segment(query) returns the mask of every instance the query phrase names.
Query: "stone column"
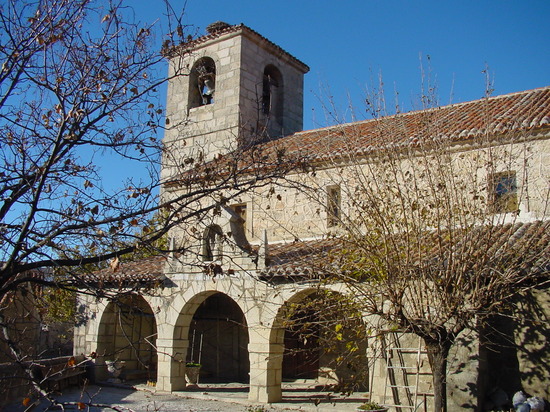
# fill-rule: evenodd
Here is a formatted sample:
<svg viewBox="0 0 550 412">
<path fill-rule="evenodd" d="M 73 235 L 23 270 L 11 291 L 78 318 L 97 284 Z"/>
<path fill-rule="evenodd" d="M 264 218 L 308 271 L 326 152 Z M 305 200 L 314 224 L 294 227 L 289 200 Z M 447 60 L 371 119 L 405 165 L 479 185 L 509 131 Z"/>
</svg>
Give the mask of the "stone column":
<svg viewBox="0 0 550 412">
<path fill-rule="evenodd" d="M 171 392 L 184 390 L 186 386 L 185 373 L 185 358 L 188 346 L 188 340 L 157 339 L 157 353 L 158 359 L 157 382 L 156 390 L 160 391 Z"/>
<path fill-rule="evenodd" d="M 385 360 L 380 352 L 381 348 L 376 346 L 375 338 L 368 339 L 367 356 L 367 361 L 369 365 L 369 391 L 371 395 L 371 400 L 380 403 L 385 403 L 384 397 L 387 371 Z"/>
<path fill-rule="evenodd" d="M 250 335 L 250 342 L 248 346 L 250 362 L 250 380 L 249 401 L 254 402 L 271 403 L 280 401 L 282 397 L 281 385 L 283 352 L 284 346 L 282 343 L 269 343 L 269 334 L 270 330 L 266 328 L 261 330 L 256 329 Z"/>
</svg>

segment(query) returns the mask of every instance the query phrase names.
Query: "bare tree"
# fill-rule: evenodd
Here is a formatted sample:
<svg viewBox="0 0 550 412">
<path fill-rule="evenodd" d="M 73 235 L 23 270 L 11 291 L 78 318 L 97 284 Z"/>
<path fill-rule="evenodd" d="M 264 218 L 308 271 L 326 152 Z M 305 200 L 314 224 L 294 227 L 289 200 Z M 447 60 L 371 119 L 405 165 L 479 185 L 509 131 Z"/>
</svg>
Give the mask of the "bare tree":
<svg viewBox="0 0 550 412">
<path fill-rule="evenodd" d="M 380 117 L 380 98 L 374 97 L 373 120 L 321 129 L 315 136 L 318 164 L 314 177 L 306 177 L 310 198 L 319 204 L 320 216 L 327 216 L 328 237 L 338 244 L 323 262 L 317 273 L 323 273 L 327 282 L 344 283 L 359 302 L 363 312 L 382 320 L 385 330 L 399 330 L 415 334 L 424 340 L 432 370 L 436 411 L 446 410 L 447 401 L 446 386 L 448 353 L 460 333 L 469 328 L 477 330 L 493 315 L 501 312 L 514 298 L 536 287 L 547 287 L 550 256 L 548 230 L 549 171 L 537 154 L 542 148 L 540 141 L 531 136 L 548 136 L 543 116 L 537 111 L 541 101 L 547 99 L 548 89 L 530 94 L 528 104 L 519 96 L 486 99 L 464 105 L 436 108 L 390 117 Z"/>
<path fill-rule="evenodd" d="M 238 151 L 228 155 L 213 169 L 195 158 L 192 170 L 175 175 L 170 183 L 186 188 L 160 203 L 157 195 L 161 183 L 158 171 L 161 155 L 172 150 L 162 146 L 157 134 L 164 129 L 164 113 L 159 99 L 161 86 L 167 81 L 164 64 L 167 53 L 186 53 L 185 48 L 176 47 L 186 40 L 187 30 L 171 7 L 167 7 L 172 32 L 166 33 L 157 46 L 155 35 L 162 35 L 154 25 L 135 22 L 132 17 L 133 11 L 121 1 L 63 0 L 28 1 L 10 0 L 0 6 L 0 126 L 0 302 L 3 307 L 29 283 L 105 296 L 110 292 L 93 278 L 82 275 L 113 260 L 114 266 L 120 257 L 154 247 L 154 254 L 167 250 L 167 244 L 157 242 L 174 226 L 199 217 L 228 199 L 285 173 L 291 163 L 274 154 Z M 14 360 L 24 366 L 38 391 L 48 397 L 40 379 L 32 375 L 26 356 L 10 336 L 8 322 L 0 312 L 3 335 Z M 121 164 L 128 177 L 115 175 L 100 163 Z M 36 269 L 63 269 L 64 276 L 36 276 Z M 187 76 L 186 67 L 175 71 L 174 76 Z M 183 159 L 177 159 L 180 164 L 190 167 Z M 157 217 L 153 225 L 150 220 L 156 212 Z M 133 176 L 133 171 L 139 172 L 142 177 Z"/>
</svg>

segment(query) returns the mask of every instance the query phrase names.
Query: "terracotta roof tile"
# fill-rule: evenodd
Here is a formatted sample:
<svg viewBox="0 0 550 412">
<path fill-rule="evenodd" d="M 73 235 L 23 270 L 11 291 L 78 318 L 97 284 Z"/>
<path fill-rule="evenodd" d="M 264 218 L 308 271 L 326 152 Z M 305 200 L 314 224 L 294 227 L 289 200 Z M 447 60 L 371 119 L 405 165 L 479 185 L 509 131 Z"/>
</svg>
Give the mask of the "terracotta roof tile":
<svg viewBox="0 0 550 412">
<path fill-rule="evenodd" d="M 462 240 L 440 243 L 435 232 L 427 232 L 423 242 L 432 246 L 424 249 L 425 254 L 417 257 L 419 262 L 434 262 L 441 254 L 440 247 L 449 248 L 456 254 L 468 250 L 481 237 L 487 245 L 486 237 L 490 235 L 490 250 L 486 254 L 495 256 L 515 250 L 521 253 L 520 267 L 527 274 L 548 274 L 550 270 L 550 221 L 534 221 L 536 222 L 509 224 L 489 229 L 481 226 L 476 230 L 468 230 L 461 235 Z M 308 241 L 297 241 L 286 243 L 269 245 L 268 250 L 269 265 L 261 275 L 263 279 L 274 280 L 312 279 L 321 277 L 328 270 L 332 270 L 330 265 L 335 254 L 345 246 L 346 240 L 335 238 Z M 133 261 L 122 262 L 116 272 L 107 267 L 86 277 L 86 282 L 98 282 L 112 286 L 127 284 L 151 284 L 161 279 L 166 258 L 162 256 L 156 256 Z"/>
<path fill-rule="evenodd" d="M 550 221 L 536 221 L 528 223 L 507 224 L 491 228 L 483 226 L 456 234 L 461 239 L 451 241 L 441 241 L 436 232 L 426 232 L 426 237 L 418 240 L 425 245 L 422 255 L 416 256 L 417 264 L 428 262 L 432 265 L 437 264 L 436 260 L 447 253 L 472 253 L 480 242 L 491 248 L 478 252 L 498 259 L 502 257 L 519 260 L 513 264 L 527 274 L 542 274 L 547 275 L 550 271 Z M 277 279 L 314 278 L 322 277 L 323 273 L 335 270 L 332 266 L 338 251 L 345 247 L 346 240 L 333 238 L 324 240 L 300 241 L 277 245 L 270 245 L 269 249 L 270 263 L 262 275 L 264 279 Z M 356 247 L 351 244 L 347 248 Z"/>
<path fill-rule="evenodd" d="M 454 141 L 463 141 L 486 135 L 492 136 L 515 131 L 550 131 L 550 87 L 537 89 L 482 99 L 474 101 L 396 115 L 313 130 L 300 132 L 262 144 L 267 149 L 272 146 L 286 149 L 286 155 L 303 154 L 313 161 L 329 159 L 339 155 L 354 154 L 364 154 L 387 145 L 415 144 L 421 138 L 445 138 Z"/>
<path fill-rule="evenodd" d="M 124 283 L 145 283 L 154 282 L 160 279 L 163 273 L 163 266 L 166 258 L 162 256 L 155 256 L 132 261 L 122 261 L 114 272 L 111 268 L 105 268 L 95 272 L 85 277 L 85 281 L 90 282 L 98 282 L 118 285 Z"/>
<path fill-rule="evenodd" d="M 279 46 L 246 25 L 242 23 L 235 25 L 230 25 L 214 32 L 204 35 L 185 43 L 175 47 L 167 54 L 171 55 L 176 54 L 178 49 L 186 51 L 195 49 L 202 44 L 215 39 L 229 33 L 237 33 L 240 31 L 250 34 L 279 52 L 280 55 L 285 55 L 292 61 L 301 68 L 301 70 L 305 73 L 309 71 L 309 67 L 298 59 Z"/>
</svg>

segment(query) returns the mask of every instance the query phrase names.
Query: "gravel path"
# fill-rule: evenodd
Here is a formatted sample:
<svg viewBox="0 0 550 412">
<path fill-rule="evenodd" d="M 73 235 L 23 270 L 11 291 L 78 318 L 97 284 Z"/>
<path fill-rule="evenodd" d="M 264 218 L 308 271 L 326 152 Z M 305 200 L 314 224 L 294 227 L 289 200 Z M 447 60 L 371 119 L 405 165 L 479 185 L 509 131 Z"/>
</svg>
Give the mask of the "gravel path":
<svg viewBox="0 0 550 412">
<path fill-rule="evenodd" d="M 63 401 L 88 403 L 91 397 L 94 403 L 116 406 L 124 411 L 147 412 L 236 412 L 272 412 L 285 410 L 279 408 L 255 405 L 246 405 L 221 401 L 188 398 L 172 394 L 158 394 L 142 390 L 135 391 L 125 389 L 93 386 L 88 389 L 87 394 L 83 394 L 77 389 L 69 389 L 58 399 Z M 15 404 L 2 411 L 17 412 L 26 410 L 21 404 Z M 113 411 L 109 408 L 87 407 L 84 411 L 96 412 L 101 411 Z M 43 402 L 34 408 L 33 412 L 46 410 L 47 404 Z M 72 406 L 69 410 L 78 410 L 77 406 Z"/>
<path fill-rule="evenodd" d="M 357 393 L 350 396 L 342 396 L 336 393 L 322 392 L 300 385 L 296 387 L 289 384 L 283 388 L 284 402 L 269 405 L 249 403 L 247 399 L 248 389 L 241 384 L 204 384 L 194 391 L 171 393 L 159 393 L 151 392 L 145 385 L 137 386 L 138 390 L 119 387 L 109 387 L 89 386 L 86 391 L 76 388 L 67 389 L 57 400 L 73 403 L 64 410 L 71 411 L 78 411 L 77 402 L 83 402 L 81 410 L 94 412 L 115 410 L 123 412 L 262 412 L 300 411 L 305 412 L 355 412 L 360 404 L 365 401 L 366 394 Z M 0 409 L 0 412 L 23 412 L 32 410 L 24 407 L 20 402 Z M 32 409 L 33 412 L 51 410 L 46 402 L 41 402 Z M 98 405 L 103 404 L 107 407 L 90 407 L 86 405 L 91 403 Z"/>
</svg>

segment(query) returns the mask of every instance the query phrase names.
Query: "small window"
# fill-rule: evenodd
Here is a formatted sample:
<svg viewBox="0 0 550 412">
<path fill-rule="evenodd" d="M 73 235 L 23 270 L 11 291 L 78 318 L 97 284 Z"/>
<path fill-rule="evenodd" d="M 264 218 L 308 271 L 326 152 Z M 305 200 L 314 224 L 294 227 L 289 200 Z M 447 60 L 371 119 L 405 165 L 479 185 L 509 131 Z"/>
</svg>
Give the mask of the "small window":
<svg viewBox="0 0 550 412">
<path fill-rule="evenodd" d="M 493 213 L 501 213 L 516 212 L 518 209 L 518 201 L 516 175 L 516 171 L 508 171 L 494 174 L 489 176 L 489 196 L 490 206 Z"/>
<path fill-rule="evenodd" d="M 203 261 L 212 261 L 219 258 L 222 254 L 221 245 L 223 234 L 221 229 L 218 225 L 214 225 L 206 228 L 203 236 L 202 255 Z"/>
<path fill-rule="evenodd" d="M 197 107 L 214 103 L 216 80 L 216 70 L 215 63 L 210 57 L 205 57 L 198 60 L 194 65 L 189 76 L 189 108 Z"/>
<path fill-rule="evenodd" d="M 330 227 L 336 226 L 340 222 L 341 216 L 341 195 L 339 186 L 331 186 L 327 188 L 327 226 Z"/>
</svg>

